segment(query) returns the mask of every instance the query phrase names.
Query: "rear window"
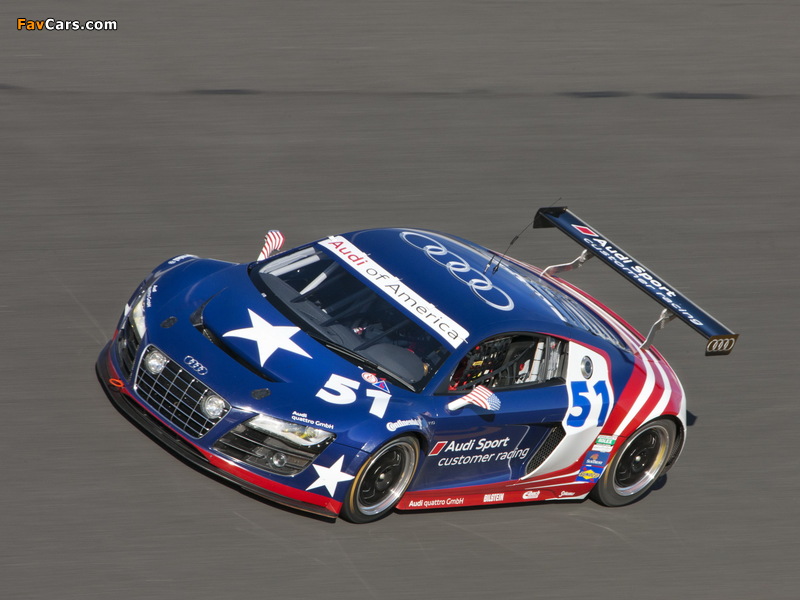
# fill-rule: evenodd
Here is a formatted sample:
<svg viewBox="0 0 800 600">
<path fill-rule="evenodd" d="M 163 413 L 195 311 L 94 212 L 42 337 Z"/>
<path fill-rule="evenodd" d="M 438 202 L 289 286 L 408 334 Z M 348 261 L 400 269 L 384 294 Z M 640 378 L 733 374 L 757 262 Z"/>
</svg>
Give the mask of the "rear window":
<svg viewBox="0 0 800 600">
<path fill-rule="evenodd" d="M 546 281 L 534 277 L 528 272 L 523 271 L 514 264 L 506 265 L 523 279 L 535 295 L 540 299 L 563 321 L 567 324 L 584 330 L 613 344 L 622 349 L 627 348 L 618 334 L 597 315 L 581 302 L 550 285 Z"/>
</svg>

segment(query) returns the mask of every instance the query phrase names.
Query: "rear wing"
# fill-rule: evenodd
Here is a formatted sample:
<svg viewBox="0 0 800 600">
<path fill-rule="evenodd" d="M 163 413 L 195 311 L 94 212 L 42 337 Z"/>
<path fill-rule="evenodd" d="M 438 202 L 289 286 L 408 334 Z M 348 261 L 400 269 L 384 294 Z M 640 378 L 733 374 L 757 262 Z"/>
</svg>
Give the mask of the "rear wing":
<svg viewBox="0 0 800 600">
<path fill-rule="evenodd" d="M 556 227 L 584 248 L 583 254 L 570 263 L 548 267 L 542 274 L 546 276 L 580 267 L 585 261 L 595 256 L 664 307 L 660 317 L 653 325 L 640 350 L 648 348 L 652 343 L 655 333 L 676 317 L 682 320 L 708 340 L 705 355 L 728 355 L 734 347 L 739 336 L 708 313 L 651 270 L 646 267 L 595 229 L 587 224 L 565 207 L 540 208 L 534 220 L 534 228 Z"/>
</svg>

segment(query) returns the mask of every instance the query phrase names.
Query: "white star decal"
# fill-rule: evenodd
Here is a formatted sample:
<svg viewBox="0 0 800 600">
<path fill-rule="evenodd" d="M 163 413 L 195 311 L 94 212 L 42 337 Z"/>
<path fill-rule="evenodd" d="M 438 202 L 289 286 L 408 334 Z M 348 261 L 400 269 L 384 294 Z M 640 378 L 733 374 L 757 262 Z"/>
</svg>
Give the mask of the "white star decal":
<svg viewBox="0 0 800 600">
<path fill-rule="evenodd" d="M 313 467 L 317 471 L 318 479 L 305 490 L 309 490 L 324 486 L 332 497 L 334 496 L 338 483 L 348 481 L 354 479 L 354 476 L 342 472 L 342 468 L 344 456 L 343 454 L 331 467 L 323 467 L 315 464 Z"/>
<path fill-rule="evenodd" d="M 290 339 L 301 328 L 292 326 L 274 326 L 248 308 L 252 327 L 233 330 L 223 334 L 223 337 L 235 337 L 255 341 L 258 346 L 259 357 L 262 367 L 276 350 L 283 349 L 306 357 L 311 358 L 303 349 Z"/>
</svg>

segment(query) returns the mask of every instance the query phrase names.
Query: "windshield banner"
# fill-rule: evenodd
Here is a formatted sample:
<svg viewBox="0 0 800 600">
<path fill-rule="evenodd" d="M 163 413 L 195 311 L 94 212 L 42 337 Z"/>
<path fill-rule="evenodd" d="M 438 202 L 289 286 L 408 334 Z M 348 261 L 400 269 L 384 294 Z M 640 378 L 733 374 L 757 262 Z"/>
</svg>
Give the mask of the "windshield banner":
<svg viewBox="0 0 800 600">
<path fill-rule="evenodd" d="M 465 342 L 469 334 L 467 330 L 423 298 L 382 267 L 352 243 L 340 236 L 332 236 L 318 243 L 323 247 L 332 252 L 398 305 L 446 341 L 453 349 Z"/>
</svg>

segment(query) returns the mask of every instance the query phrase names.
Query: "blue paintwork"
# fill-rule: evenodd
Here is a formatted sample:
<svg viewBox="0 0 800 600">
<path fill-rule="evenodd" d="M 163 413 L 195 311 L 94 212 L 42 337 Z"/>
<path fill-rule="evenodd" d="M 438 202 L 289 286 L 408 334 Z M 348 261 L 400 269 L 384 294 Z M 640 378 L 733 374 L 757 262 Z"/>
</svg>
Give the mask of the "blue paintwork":
<svg viewBox="0 0 800 600">
<path fill-rule="evenodd" d="M 569 404 L 564 385 L 524 391 L 498 392 L 503 409 L 495 414 L 472 408 L 449 414 L 444 407 L 454 397 L 438 393 L 469 346 L 500 332 L 531 331 L 576 340 L 605 352 L 612 358 L 614 386 L 622 390 L 633 369 L 633 358 L 617 346 L 563 321 L 522 281 L 522 268 L 501 265 L 482 274 L 493 253 L 464 240 L 427 231 L 388 229 L 353 232 L 343 236 L 469 331 L 468 344 L 462 344 L 451 355 L 420 395 L 388 383 L 392 399 L 383 419 L 369 413 L 372 400 L 365 395 L 371 384 L 362 379 L 362 370 L 301 331 L 291 337 L 311 358 L 282 350 L 275 351 L 262 370 L 263 378 L 208 341 L 190 322 L 190 316 L 205 302 L 204 323 L 218 337 L 226 332 L 250 326 L 248 308 L 276 327 L 295 325 L 265 299 L 251 281 L 247 264 L 235 264 L 193 257 L 177 257 L 158 266 L 143 285 L 151 286 L 150 306 L 146 308 L 147 333 L 140 348 L 153 343 L 178 362 L 190 355 L 209 370 L 199 378 L 234 407 L 206 436 L 191 443 L 211 453 L 214 442 L 233 427 L 259 412 L 289 421 L 297 411 L 312 420 L 332 424 L 337 438 L 313 463 L 328 467 L 343 455 L 344 471 L 353 475 L 371 452 L 391 438 L 411 431 L 420 436 L 424 453 L 440 441 L 476 439 L 505 440 L 501 452 L 535 445 L 546 430 L 538 424 L 560 422 Z M 472 468 L 439 466 L 439 461 L 447 456 L 446 451 L 422 463 L 413 490 L 476 485 L 521 477 L 525 456 L 477 464 Z M 336 406 L 315 396 L 333 373 L 360 382 L 356 403 Z M 311 466 L 292 478 L 255 470 L 258 475 L 305 491 L 318 477 Z M 243 360 L 259 370 L 259 358 L 255 341 L 226 337 L 226 343 Z M 493 288 L 483 293 L 491 302 L 513 301 L 513 310 L 497 310 L 474 292 L 466 282 L 473 278 L 488 280 Z M 433 240 L 449 253 L 433 257 L 401 238 L 400 231 L 412 231 L 415 241 Z M 260 400 L 253 399 L 251 391 L 268 387 L 272 394 Z M 417 419 L 420 426 L 407 425 L 394 429 L 386 424 Z M 348 486 L 339 484 L 333 497 L 341 502 Z M 170 316 L 178 319 L 171 328 L 162 328 L 160 324 Z M 112 364 L 119 370 L 115 352 L 108 353 Z M 445 264 L 456 260 L 455 274 Z M 539 276 L 531 272 L 526 276 L 537 281 Z M 313 491 L 325 495 L 325 488 Z"/>
</svg>

